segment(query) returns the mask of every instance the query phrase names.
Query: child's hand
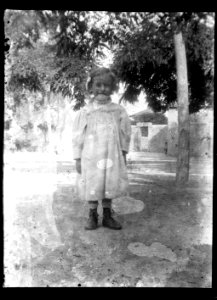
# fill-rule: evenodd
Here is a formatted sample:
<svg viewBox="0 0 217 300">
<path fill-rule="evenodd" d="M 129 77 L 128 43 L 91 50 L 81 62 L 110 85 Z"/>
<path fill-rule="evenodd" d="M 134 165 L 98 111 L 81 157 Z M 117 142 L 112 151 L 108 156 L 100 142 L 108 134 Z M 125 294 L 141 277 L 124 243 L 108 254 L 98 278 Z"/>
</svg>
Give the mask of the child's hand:
<svg viewBox="0 0 217 300">
<path fill-rule="evenodd" d="M 124 158 L 125 166 L 126 164 L 126 156 L 127 152 L 126 151 L 122 151 L 122 153 Z"/>
<path fill-rule="evenodd" d="M 81 174 L 81 159 L 76 159 L 76 169 L 77 173 Z"/>
</svg>

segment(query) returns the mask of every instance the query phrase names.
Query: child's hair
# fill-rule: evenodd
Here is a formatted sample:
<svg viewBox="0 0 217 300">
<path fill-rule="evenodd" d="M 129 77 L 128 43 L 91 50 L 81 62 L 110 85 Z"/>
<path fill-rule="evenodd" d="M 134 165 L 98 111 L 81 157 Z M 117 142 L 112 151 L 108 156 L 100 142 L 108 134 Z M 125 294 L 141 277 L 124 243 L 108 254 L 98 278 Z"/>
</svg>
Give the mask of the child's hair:
<svg viewBox="0 0 217 300">
<path fill-rule="evenodd" d="M 86 84 L 86 88 L 89 94 L 90 92 L 91 94 L 92 83 L 93 85 L 93 80 L 95 77 L 107 74 L 112 78 L 112 92 L 116 91 L 118 88 L 118 83 L 116 75 L 108 68 L 103 67 L 99 67 L 99 68 L 92 70 L 89 75 Z"/>
</svg>

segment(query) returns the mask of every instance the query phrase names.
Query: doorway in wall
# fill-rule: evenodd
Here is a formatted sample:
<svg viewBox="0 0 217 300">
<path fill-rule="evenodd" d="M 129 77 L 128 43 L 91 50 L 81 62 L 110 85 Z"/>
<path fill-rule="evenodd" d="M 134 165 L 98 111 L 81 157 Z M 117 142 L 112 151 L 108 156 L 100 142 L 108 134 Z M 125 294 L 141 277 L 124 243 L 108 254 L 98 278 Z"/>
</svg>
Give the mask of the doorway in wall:
<svg viewBox="0 0 217 300">
<path fill-rule="evenodd" d="M 147 125 L 142 126 L 140 127 L 141 137 L 141 151 L 148 151 L 148 142 L 149 130 L 149 126 Z"/>
</svg>

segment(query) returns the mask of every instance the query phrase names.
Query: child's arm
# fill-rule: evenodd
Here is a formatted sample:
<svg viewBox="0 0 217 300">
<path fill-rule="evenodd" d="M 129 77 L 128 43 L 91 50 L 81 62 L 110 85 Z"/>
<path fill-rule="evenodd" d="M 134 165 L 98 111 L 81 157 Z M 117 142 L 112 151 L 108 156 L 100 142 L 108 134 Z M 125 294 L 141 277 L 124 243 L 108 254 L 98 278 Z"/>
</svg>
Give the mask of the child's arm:
<svg viewBox="0 0 217 300">
<path fill-rule="evenodd" d="M 129 151 L 130 142 L 131 136 L 131 125 L 130 120 L 125 109 L 123 107 L 121 111 L 120 128 L 120 137 L 122 150 L 125 161 L 126 163 L 126 155 Z"/>
<path fill-rule="evenodd" d="M 81 159 L 76 159 L 76 169 L 77 173 L 81 174 Z"/>
<path fill-rule="evenodd" d="M 81 110 L 76 113 L 73 123 L 72 128 L 73 133 L 72 134 L 73 156 L 72 154 L 72 158 L 76 160 L 76 169 L 79 174 L 81 171 L 81 153 L 83 148 L 84 138 L 87 123 L 86 120 L 86 112 L 83 110 Z"/>
</svg>

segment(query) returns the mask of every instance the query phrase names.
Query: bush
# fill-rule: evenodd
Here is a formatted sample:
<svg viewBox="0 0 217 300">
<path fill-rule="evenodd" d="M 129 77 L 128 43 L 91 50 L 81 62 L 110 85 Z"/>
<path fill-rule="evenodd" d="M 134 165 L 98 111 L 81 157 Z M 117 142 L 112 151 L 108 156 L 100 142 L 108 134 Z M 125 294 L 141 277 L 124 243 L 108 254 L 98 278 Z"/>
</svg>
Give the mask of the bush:
<svg viewBox="0 0 217 300">
<path fill-rule="evenodd" d="M 16 139 L 15 142 L 16 149 L 19 151 L 24 150 L 22 149 L 27 148 L 31 146 L 31 142 L 30 140 Z"/>
<path fill-rule="evenodd" d="M 4 142 L 5 146 L 5 150 L 14 151 L 21 151 L 25 149 L 25 150 L 30 151 L 36 151 L 38 147 L 37 144 L 37 140 L 34 134 L 31 134 L 31 137 L 29 138 L 26 137 L 26 133 L 28 129 L 33 127 L 31 123 L 29 121 L 26 125 L 20 126 L 13 120 L 9 129 L 5 129 Z"/>
</svg>

